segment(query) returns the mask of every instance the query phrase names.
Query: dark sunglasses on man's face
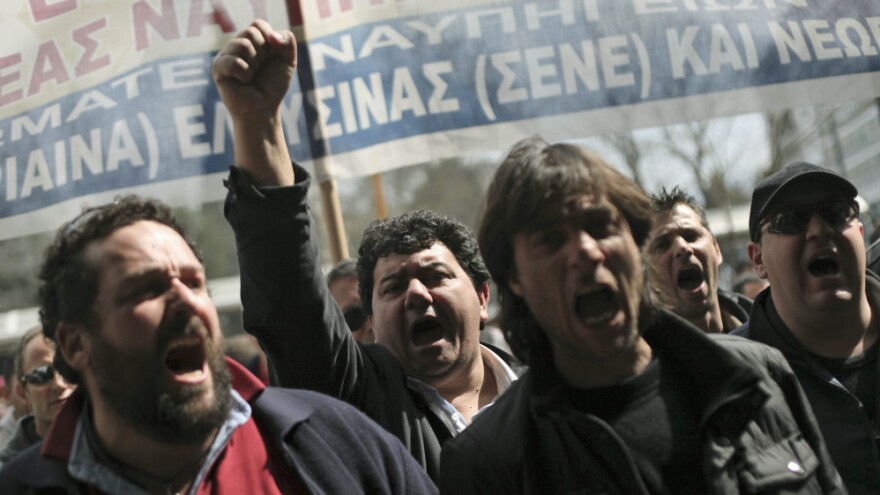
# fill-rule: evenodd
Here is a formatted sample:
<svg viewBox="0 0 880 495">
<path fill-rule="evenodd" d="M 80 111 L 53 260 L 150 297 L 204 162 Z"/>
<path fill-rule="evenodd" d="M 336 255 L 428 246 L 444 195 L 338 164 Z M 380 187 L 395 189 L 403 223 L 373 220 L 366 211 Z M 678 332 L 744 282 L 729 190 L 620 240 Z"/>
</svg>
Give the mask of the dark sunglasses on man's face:
<svg viewBox="0 0 880 495">
<path fill-rule="evenodd" d="M 28 384 L 35 386 L 43 385 L 51 381 L 55 378 L 56 372 L 55 368 L 51 365 L 43 365 L 34 369 L 28 374 L 21 377 L 21 382 L 23 385 Z"/>
<path fill-rule="evenodd" d="M 790 208 L 769 216 L 760 223 L 761 227 L 768 225 L 768 232 L 776 234 L 799 234 L 805 232 L 813 214 L 819 214 L 832 227 L 836 229 L 842 229 L 859 216 L 859 205 L 855 200 L 835 199 L 828 201 Z"/>
</svg>

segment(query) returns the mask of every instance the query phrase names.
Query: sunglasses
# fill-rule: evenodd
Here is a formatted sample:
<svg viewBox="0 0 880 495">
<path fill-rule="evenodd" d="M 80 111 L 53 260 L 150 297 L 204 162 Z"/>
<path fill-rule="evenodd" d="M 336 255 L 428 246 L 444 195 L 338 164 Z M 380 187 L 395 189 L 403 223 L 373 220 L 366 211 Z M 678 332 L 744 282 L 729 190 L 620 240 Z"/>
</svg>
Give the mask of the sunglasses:
<svg viewBox="0 0 880 495">
<path fill-rule="evenodd" d="M 760 222 L 759 229 L 767 224 L 769 233 L 789 235 L 798 234 L 805 232 L 812 216 L 817 213 L 832 227 L 836 229 L 843 229 L 858 216 L 860 211 L 858 203 L 854 200 L 835 199 L 829 201 L 787 209 L 769 216 Z"/>
<path fill-rule="evenodd" d="M 34 369 L 28 374 L 21 377 L 20 380 L 23 385 L 30 384 L 28 385 L 38 386 L 45 385 L 54 379 L 56 375 L 56 369 L 51 365 L 43 365 Z"/>
</svg>

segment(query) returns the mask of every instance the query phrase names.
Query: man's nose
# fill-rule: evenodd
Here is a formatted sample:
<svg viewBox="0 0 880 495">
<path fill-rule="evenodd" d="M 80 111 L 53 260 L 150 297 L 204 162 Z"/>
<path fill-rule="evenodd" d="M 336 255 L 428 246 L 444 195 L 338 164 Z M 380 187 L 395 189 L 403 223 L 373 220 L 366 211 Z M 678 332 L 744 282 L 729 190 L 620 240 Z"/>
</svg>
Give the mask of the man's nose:
<svg viewBox="0 0 880 495">
<path fill-rule="evenodd" d="M 807 225 L 807 238 L 823 236 L 832 234 L 834 232 L 834 228 L 820 213 L 813 212 Z"/>
<path fill-rule="evenodd" d="M 170 290 L 168 291 L 169 297 L 169 310 L 178 316 L 188 316 L 192 314 L 200 314 L 203 310 L 204 301 L 196 295 L 192 288 L 188 286 L 176 277 L 171 280 Z"/>
<path fill-rule="evenodd" d="M 574 237 L 575 246 L 577 251 L 574 261 L 576 265 L 585 264 L 595 265 L 603 262 L 605 258 L 604 252 L 601 249 L 597 240 L 588 233 L 583 231 L 578 231 Z"/>
<path fill-rule="evenodd" d="M 409 281 L 407 288 L 405 304 L 407 309 L 419 309 L 428 306 L 432 303 L 432 298 L 429 290 L 417 277 Z"/>
<path fill-rule="evenodd" d="M 693 249 L 689 243 L 685 239 L 680 236 L 676 236 L 672 241 L 673 251 L 675 258 L 685 257 L 689 257 L 694 253 Z"/>
<path fill-rule="evenodd" d="M 50 381 L 50 386 L 54 389 L 61 390 L 72 387 L 73 385 L 68 383 L 62 376 L 59 372 L 56 371 L 55 375 Z"/>
</svg>

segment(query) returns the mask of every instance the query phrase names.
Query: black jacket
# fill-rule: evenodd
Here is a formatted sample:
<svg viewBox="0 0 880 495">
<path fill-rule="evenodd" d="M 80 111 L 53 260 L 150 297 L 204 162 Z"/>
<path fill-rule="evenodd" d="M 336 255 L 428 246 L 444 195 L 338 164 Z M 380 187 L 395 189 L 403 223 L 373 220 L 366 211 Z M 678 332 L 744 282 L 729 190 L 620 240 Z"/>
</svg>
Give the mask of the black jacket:
<svg viewBox="0 0 880 495">
<path fill-rule="evenodd" d="M 750 314 L 753 303 L 751 299 L 741 294 L 735 292 L 718 289 L 717 293 L 720 307 L 722 312 L 734 318 L 740 323 L 733 323 L 737 325 L 747 322 Z M 725 334 L 735 329 L 733 328 L 725 328 Z"/>
<path fill-rule="evenodd" d="M 836 464 L 845 483 L 851 494 L 880 494 L 880 453 L 876 434 L 871 422 L 880 420 L 880 418 L 869 418 L 858 399 L 848 391 L 815 359 L 797 342 L 776 311 L 771 299 L 771 287 L 761 292 L 756 298 L 749 323 L 738 329 L 734 333 L 779 349 L 791 365 L 809 400 L 824 436 L 830 453 Z M 880 307 L 880 277 L 868 271 L 866 278 L 866 290 L 873 308 Z"/>
<path fill-rule="evenodd" d="M 267 388 L 261 391 L 254 378 L 242 380 L 234 374 L 244 369 L 231 365 L 235 387 L 251 405 L 253 417 L 266 441 L 273 441 L 288 468 L 299 477 L 307 491 L 312 494 L 335 494 L 364 493 L 409 494 L 436 493 L 436 488 L 397 440 L 350 406 L 328 397 L 308 391 Z M 92 492 L 69 476 L 66 460 L 41 455 L 41 443 L 30 448 L 0 471 L 0 490 L 4 495 L 25 494 L 59 494 L 84 495 Z M 55 425 L 49 436 L 55 434 Z"/>
<path fill-rule="evenodd" d="M 829 457 L 811 411 L 794 376 L 778 350 L 727 335 L 706 335 L 672 313 L 664 312 L 658 321 L 643 334 L 654 352 L 675 360 L 692 373 L 702 417 L 699 428 L 702 473 L 693 473 L 704 478 L 711 493 L 845 493 Z M 626 445 L 604 421 L 573 409 L 550 373 L 542 373 L 534 367 L 464 432 L 444 445 L 440 487 L 443 494 L 507 494 L 608 493 L 647 494 Z M 621 480 L 615 491 L 605 483 L 611 479 Z"/>
<path fill-rule="evenodd" d="M 41 437 L 36 433 L 35 416 L 28 414 L 19 419 L 16 425 L 13 435 L 10 440 L 0 452 L 0 467 L 9 462 L 22 452 L 31 446 L 41 441 Z"/>
<path fill-rule="evenodd" d="M 447 425 L 431 411 L 421 396 L 407 386 L 407 377 L 397 359 L 384 347 L 376 344 L 363 346 L 355 342 L 340 310 L 329 292 L 319 262 L 317 239 L 306 198 L 309 185 L 309 174 L 294 164 L 297 183 L 292 187 L 257 189 L 240 170 L 232 167 L 227 185 L 229 190 L 225 210 L 226 216 L 235 233 L 240 267 L 244 326 L 247 331 L 257 337 L 270 362 L 273 382 L 281 386 L 314 390 L 339 398 L 355 406 L 400 439 L 433 479 L 438 479 L 441 444 L 454 434 Z"/>
</svg>

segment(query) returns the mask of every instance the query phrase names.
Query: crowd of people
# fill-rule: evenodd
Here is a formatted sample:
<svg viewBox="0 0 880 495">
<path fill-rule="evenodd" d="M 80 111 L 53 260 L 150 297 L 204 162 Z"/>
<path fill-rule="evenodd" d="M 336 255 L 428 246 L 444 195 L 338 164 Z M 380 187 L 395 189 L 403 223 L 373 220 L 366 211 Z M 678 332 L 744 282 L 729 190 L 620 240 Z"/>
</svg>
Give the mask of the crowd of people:
<svg viewBox="0 0 880 495">
<path fill-rule="evenodd" d="M 373 222 L 364 233 L 356 260 L 345 260 L 325 277 L 307 197 L 312 178 L 289 155 L 278 111 L 297 67 L 294 35 L 257 20 L 222 49 L 213 63 L 213 77 L 233 122 L 235 164 L 228 176 L 225 215 L 235 235 L 240 272 L 244 330 L 253 336 L 225 346 L 200 254 L 164 203 L 131 195 L 85 211 L 60 227 L 40 269 L 40 327 L 25 334 L 16 352 L 14 389 L 21 402 L 0 423 L 2 493 L 424 493 L 473 494 L 618 493 L 624 494 L 733 493 L 880 493 L 878 358 L 880 283 L 866 249 L 855 185 L 830 169 L 797 162 L 762 180 L 753 191 L 747 252 L 761 287 L 753 298 L 719 288 L 720 247 L 697 200 L 677 187 L 651 196 L 597 155 L 577 146 L 531 138 L 514 144 L 490 183 L 476 234 L 455 219 L 423 209 Z M 498 289 L 498 321 L 511 353 L 479 340 L 489 318 L 490 278 Z M 244 366 L 223 355 L 240 354 Z"/>
</svg>

